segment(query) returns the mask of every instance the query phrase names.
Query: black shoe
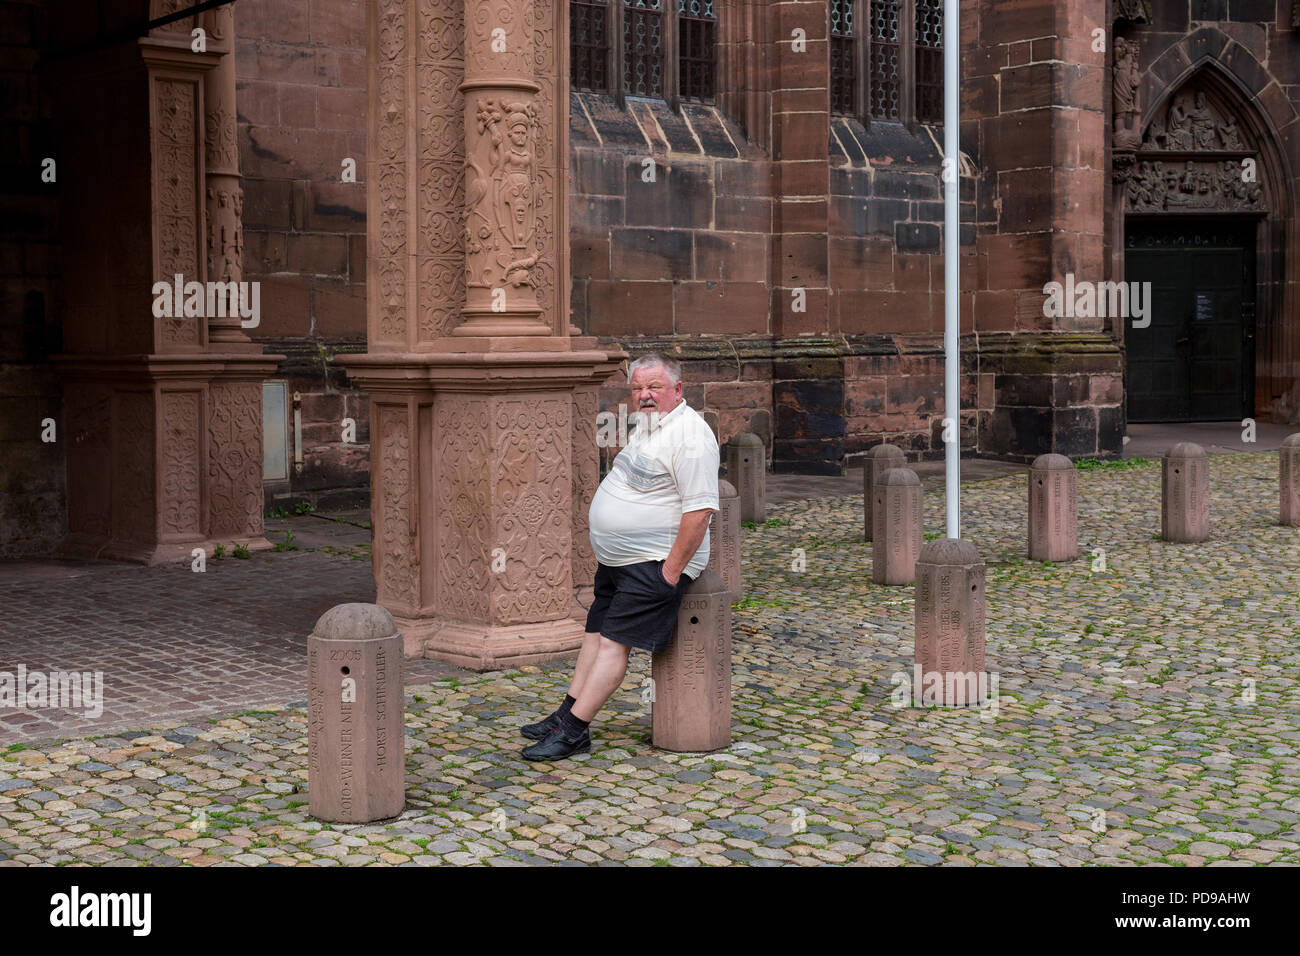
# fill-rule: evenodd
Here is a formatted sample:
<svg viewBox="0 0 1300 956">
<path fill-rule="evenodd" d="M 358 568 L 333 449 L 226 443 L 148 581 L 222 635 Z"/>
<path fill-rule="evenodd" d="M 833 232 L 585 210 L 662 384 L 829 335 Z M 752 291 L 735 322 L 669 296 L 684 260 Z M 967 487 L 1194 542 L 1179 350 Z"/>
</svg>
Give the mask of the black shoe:
<svg viewBox="0 0 1300 956">
<path fill-rule="evenodd" d="M 557 760 L 590 750 L 590 732 L 585 730 L 576 738 L 566 736 L 563 730 L 557 726 L 544 739 L 524 749 L 521 754 L 524 759 L 532 761 L 548 760 Z"/>
<path fill-rule="evenodd" d="M 519 727 L 521 734 L 529 739 L 536 740 L 544 739 L 559 723 L 558 716 L 554 712 L 541 721 Z"/>
</svg>

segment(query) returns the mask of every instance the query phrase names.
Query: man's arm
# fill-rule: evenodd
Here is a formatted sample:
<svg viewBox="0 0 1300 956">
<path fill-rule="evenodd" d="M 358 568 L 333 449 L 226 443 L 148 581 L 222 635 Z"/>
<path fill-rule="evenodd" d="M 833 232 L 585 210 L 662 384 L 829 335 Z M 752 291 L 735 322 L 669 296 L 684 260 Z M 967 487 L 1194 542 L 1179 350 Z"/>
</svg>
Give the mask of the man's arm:
<svg viewBox="0 0 1300 956">
<path fill-rule="evenodd" d="M 667 582 L 675 586 L 678 582 L 683 571 L 701 545 L 710 523 L 713 509 L 707 508 L 683 513 L 676 538 L 669 555 L 663 564 L 663 574 Z"/>
</svg>

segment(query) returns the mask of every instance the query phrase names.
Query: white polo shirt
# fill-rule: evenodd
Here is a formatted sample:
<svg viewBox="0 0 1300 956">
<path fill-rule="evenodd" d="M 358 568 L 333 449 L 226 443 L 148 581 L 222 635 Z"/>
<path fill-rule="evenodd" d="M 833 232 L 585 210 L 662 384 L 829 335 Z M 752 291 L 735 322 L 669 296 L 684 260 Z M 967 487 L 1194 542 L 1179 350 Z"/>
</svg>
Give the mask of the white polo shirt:
<svg viewBox="0 0 1300 956">
<path fill-rule="evenodd" d="M 589 512 L 589 537 L 598 562 L 613 567 L 666 559 L 676 539 L 683 513 L 703 509 L 719 510 L 718 489 L 719 446 L 708 424 L 683 400 L 668 413 L 636 428 L 595 494 Z M 707 531 L 702 543 L 683 571 L 696 579 L 708 563 L 711 542 Z"/>
</svg>

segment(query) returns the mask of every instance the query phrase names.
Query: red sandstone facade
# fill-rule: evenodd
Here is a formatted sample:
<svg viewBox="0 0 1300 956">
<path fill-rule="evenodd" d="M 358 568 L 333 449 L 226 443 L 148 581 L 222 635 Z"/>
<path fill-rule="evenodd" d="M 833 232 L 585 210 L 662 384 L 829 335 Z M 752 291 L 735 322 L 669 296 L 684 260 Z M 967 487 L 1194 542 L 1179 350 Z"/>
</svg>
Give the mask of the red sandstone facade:
<svg viewBox="0 0 1300 956">
<path fill-rule="evenodd" d="M 262 485 L 268 497 L 367 501 L 373 395 L 358 386 L 345 356 L 376 349 L 375 321 L 389 294 L 374 287 L 375 224 L 367 221 L 367 195 L 380 181 L 367 137 L 370 73 L 366 4 L 358 0 L 235 2 L 233 132 L 242 184 L 241 277 L 262 282 L 262 324 L 248 333 L 270 360 L 220 345 L 227 333 L 203 327 L 151 331 L 98 305 L 125 281 L 145 284 L 168 251 L 158 232 L 138 233 L 150 199 L 148 138 L 162 128 L 137 88 L 59 87 L 75 60 L 51 54 L 181 3 L 105 2 L 99 19 L 81 20 L 55 0 L 4 0 L 6 95 L 3 336 L 0 340 L 0 555 L 46 554 L 78 533 L 134 543 L 115 552 L 150 558 L 166 538 L 178 546 L 231 535 L 218 448 L 235 448 L 245 464 L 261 444 L 255 385 L 265 377 L 301 395 L 301 467 Z M 1028 460 L 1040 453 L 1115 455 L 1129 418 L 1194 415 L 1300 422 L 1300 327 L 1295 318 L 1300 49 L 1290 0 L 981 0 L 963 3 L 962 217 L 963 447 L 967 453 Z M 567 287 L 555 298 L 576 328 L 606 350 L 669 349 L 685 361 L 688 400 L 717 425 L 721 441 L 743 430 L 761 435 L 776 470 L 835 473 L 883 439 L 919 456 L 939 455 L 942 379 L 941 130 L 831 109 L 837 56 L 829 3 L 714 0 L 714 89 L 709 97 L 633 97 L 576 89 L 568 97 Z M 1043 287 L 1051 281 L 1121 282 L 1132 274 L 1151 281 L 1188 313 L 1190 336 L 1145 337 L 1114 316 L 1046 315 Z M 154 444 L 147 508 L 113 501 L 88 453 L 125 485 L 137 431 Z M 446 70 L 464 72 L 462 4 L 411 0 L 411 9 L 446 15 Z M 205 56 L 136 67 L 149 75 L 209 77 L 225 40 Z M 1182 355 L 1235 337 L 1241 360 L 1198 369 Z M 248 393 L 242 421 L 224 422 L 222 388 Z M 450 274 L 444 325 L 460 322 L 467 299 Z M 918 117 L 918 89 L 903 76 L 898 119 Z M 582 416 L 620 401 L 616 373 Z M 1225 162 L 1256 168 L 1250 184 L 1224 179 Z M 192 244 L 194 268 L 209 269 L 210 236 Z M 148 528 L 138 541 L 114 532 L 114 521 Z M 44 157 L 59 160 L 57 181 L 41 181 Z M 43 419 L 58 422 L 59 441 L 40 441 Z M 1178 285 L 1186 273 L 1216 277 L 1202 288 Z M 292 409 L 280 435 L 293 461 Z M 119 415 L 126 432 L 104 426 L 94 415 Z M 195 171 L 194 209 L 209 202 Z M 343 419 L 356 422 L 355 442 L 343 442 Z M 553 47 L 565 50 L 563 8 Z M 437 241 L 426 221 L 414 241 Z M 185 134 L 206 145 L 202 123 Z M 126 269 L 101 259 L 110 246 Z"/>
</svg>

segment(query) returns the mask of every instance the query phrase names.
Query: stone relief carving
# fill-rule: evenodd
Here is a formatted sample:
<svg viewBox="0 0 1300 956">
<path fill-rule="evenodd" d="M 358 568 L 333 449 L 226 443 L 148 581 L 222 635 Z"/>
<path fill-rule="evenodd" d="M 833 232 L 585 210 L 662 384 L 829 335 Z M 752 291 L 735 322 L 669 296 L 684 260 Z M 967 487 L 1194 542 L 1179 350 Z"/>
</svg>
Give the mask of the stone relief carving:
<svg viewBox="0 0 1300 956">
<path fill-rule="evenodd" d="M 1140 135 L 1136 125 L 1139 112 L 1137 93 L 1139 85 L 1137 55 L 1137 45 L 1119 36 L 1114 43 L 1113 90 L 1113 146 L 1115 150 L 1132 149 L 1139 145 Z"/>
<path fill-rule="evenodd" d="M 263 531 L 262 488 L 262 437 L 261 386 L 256 384 L 214 384 L 208 392 L 208 429 L 210 456 L 208 466 L 209 536 L 261 535 Z"/>
<path fill-rule="evenodd" d="M 414 603 L 412 564 L 412 538 L 410 528 L 410 449 L 408 416 L 405 406 L 379 406 L 379 423 L 381 439 L 382 482 L 381 581 L 385 598 L 403 603 Z"/>
<path fill-rule="evenodd" d="M 489 433 L 491 424 L 488 400 L 448 395 L 435 399 L 435 439 L 441 447 L 437 479 L 437 533 L 440 544 L 436 601 L 444 616 L 465 621 L 487 621 L 489 609 L 488 600 L 490 565 L 489 523 L 492 505 Z"/>
<path fill-rule="evenodd" d="M 1265 207 L 1261 187 L 1257 184 L 1243 181 L 1241 164 L 1233 160 L 1211 161 L 1186 160 L 1185 164 L 1143 160 L 1137 163 L 1133 174 L 1127 182 L 1126 193 L 1129 209 L 1136 212 L 1163 211 L 1263 211 Z"/>
<path fill-rule="evenodd" d="M 573 427 L 572 434 L 573 479 L 572 483 L 573 553 L 573 566 L 572 575 L 575 582 L 587 582 L 593 578 L 597 564 L 590 542 L 588 520 L 590 506 L 600 479 L 599 447 L 596 443 L 593 431 L 599 410 L 597 386 L 577 387 L 573 393 L 572 416 Z"/>
<path fill-rule="evenodd" d="M 508 624 L 553 619 L 566 615 L 572 601 L 570 559 L 572 533 L 569 510 L 572 492 L 568 439 L 571 428 L 572 399 L 568 397 L 507 399 L 496 402 L 493 483 L 502 514 L 496 528 L 495 546 L 505 549 L 505 570 L 492 576 L 493 624 Z"/>
<path fill-rule="evenodd" d="M 467 34 L 465 44 L 467 54 L 466 73 L 487 76 L 516 75 L 530 76 L 532 72 L 533 4 L 530 0 L 491 0 L 471 5 L 466 4 Z"/>
<path fill-rule="evenodd" d="M 1115 21 L 1126 20 L 1133 22 L 1146 23 L 1151 22 L 1153 16 L 1149 0 L 1115 0 L 1114 11 L 1114 17 Z"/>
<path fill-rule="evenodd" d="M 224 188 L 209 186 L 206 191 L 208 202 L 208 280 L 213 281 L 238 281 L 242 276 L 242 256 L 243 252 L 242 233 L 242 187 Z"/>
<path fill-rule="evenodd" d="M 1204 90 L 1181 93 L 1174 97 L 1163 116 L 1158 115 L 1151 123 L 1142 144 L 1142 150 L 1183 151 L 1242 150 L 1246 148 L 1235 120 L 1222 114 L 1211 105 Z"/>
<path fill-rule="evenodd" d="M 166 534 L 197 534 L 201 532 L 199 430 L 201 393 L 196 392 L 163 392 L 161 401 L 163 454 L 162 471 L 162 497 L 160 513 L 161 531 Z"/>
<path fill-rule="evenodd" d="M 536 232 L 538 195 L 535 185 L 535 137 L 539 119 L 532 102 L 483 97 L 478 100 L 476 112 L 477 143 L 466 163 L 465 229 L 467 286 L 471 288 L 534 287 L 533 269 L 539 259 L 535 248 L 529 246 Z"/>
<path fill-rule="evenodd" d="M 1248 178 L 1243 160 L 1253 161 L 1251 148 L 1234 118 L 1215 103 L 1204 89 L 1190 88 L 1177 92 L 1152 120 L 1137 151 L 1114 155 L 1114 179 L 1124 187 L 1127 209 L 1136 212 L 1217 211 L 1246 212 L 1265 211 L 1266 203 L 1260 183 Z"/>
<path fill-rule="evenodd" d="M 156 161 L 153 174 L 157 230 L 159 277 L 170 277 L 178 273 L 187 277 L 200 278 L 195 238 L 198 234 L 198 191 L 195 149 L 198 119 L 196 103 L 197 86 L 191 82 L 160 79 L 153 86 L 156 92 L 153 154 Z M 171 348 L 200 345 L 198 317 L 177 316 L 161 319 L 161 348 Z"/>
</svg>

